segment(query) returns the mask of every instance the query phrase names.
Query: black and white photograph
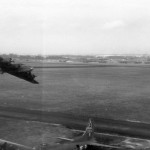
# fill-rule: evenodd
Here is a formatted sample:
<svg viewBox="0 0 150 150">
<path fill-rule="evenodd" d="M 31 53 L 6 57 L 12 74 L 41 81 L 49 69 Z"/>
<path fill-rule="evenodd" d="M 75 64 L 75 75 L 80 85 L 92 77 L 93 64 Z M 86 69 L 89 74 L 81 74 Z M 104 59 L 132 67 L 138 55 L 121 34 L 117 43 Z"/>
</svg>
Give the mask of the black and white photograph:
<svg viewBox="0 0 150 150">
<path fill-rule="evenodd" d="M 0 150 L 150 150 L 150 0 L 0 0 Z"/>
</svg>

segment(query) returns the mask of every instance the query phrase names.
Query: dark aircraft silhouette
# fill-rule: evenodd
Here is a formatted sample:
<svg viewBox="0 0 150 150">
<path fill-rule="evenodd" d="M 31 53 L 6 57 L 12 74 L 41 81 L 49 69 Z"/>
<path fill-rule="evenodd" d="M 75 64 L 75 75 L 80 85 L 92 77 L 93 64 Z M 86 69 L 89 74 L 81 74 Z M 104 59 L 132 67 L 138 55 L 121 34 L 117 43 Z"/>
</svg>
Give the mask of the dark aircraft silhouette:
<svg viewBox="0 0 150 150">
<path fill-rule="evenodd" d="M 35 78 L 36 77 L 32 72 L 33 68 L 30 67 L 20 63 L 16 63 L 10 58 L 8 59 L 0 57 L 0 70 L 2 74 L 5 73 L 7 73 L 17 77 L 25 80 L 32 83 L 37 84 L 39 83 L 35 80 Z"/>
<path fill-rule="evenodd" d="M 86 128 L 83 132 L 82 136 L 77 137 L 73 139 L 70 139 L 62 137 L 59 137 L 57 138 L 65 142 L 66 143 L 58 145 L 55 147 L 53 147 L 53 150 L 84 150 L 88 149 L 87 147 L 88 145 L 93 146 L 101 147 L 101 149 L 121 149 L 121 147 L 114 146 L 112 145 L 102 144 L 97 142 L 94 136 L 95 135 L 93 122 L 92 121 L 90 118 L 88 124 Z"/>
</svg>

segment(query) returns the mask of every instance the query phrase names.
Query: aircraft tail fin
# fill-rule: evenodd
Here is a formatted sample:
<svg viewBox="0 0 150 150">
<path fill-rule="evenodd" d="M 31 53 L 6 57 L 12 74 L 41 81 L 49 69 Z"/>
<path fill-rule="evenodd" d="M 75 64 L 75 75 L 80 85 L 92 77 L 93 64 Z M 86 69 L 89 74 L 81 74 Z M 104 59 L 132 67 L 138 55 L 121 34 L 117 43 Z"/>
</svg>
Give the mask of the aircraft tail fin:
<svg viewBox="0 0 150 150">
<path fill-rule="evenodd" d="M 82 136 L 88 138 L 88 139 L 93 137 L 94 131 L 94 127 L 92 119 L 90 118 L 87 126 L 85 131 Z"/>
</svg>

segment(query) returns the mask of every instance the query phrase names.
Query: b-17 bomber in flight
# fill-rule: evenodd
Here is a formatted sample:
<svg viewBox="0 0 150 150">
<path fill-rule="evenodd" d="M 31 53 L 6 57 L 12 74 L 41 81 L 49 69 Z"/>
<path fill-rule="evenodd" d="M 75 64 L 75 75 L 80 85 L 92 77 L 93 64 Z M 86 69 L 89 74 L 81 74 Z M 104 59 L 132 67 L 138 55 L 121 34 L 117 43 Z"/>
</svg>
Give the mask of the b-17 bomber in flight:
<svg viewBox="0 0 150 150">
<path fill-rule="evenodd" d="M 35 79 L 36 76 L 32 73 L 33 68 L 29 66 L 27 66 L 23 64 L 19 63 L 15 63 L 11 58 L 8 59 L 0 57 L 0 70 L 1 74 L 6 73 L 10 74 L 17 77 L 25 80 L 34 84 L 38 84 L 38 83 Z"/>
</svg>

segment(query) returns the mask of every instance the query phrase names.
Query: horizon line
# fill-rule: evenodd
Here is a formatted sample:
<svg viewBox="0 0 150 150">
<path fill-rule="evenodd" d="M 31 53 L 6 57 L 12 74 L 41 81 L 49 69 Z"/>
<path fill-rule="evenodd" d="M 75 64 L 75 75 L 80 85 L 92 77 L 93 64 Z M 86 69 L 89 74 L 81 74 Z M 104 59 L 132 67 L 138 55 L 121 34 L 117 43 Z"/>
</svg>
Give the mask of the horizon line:
<svg viewBox="0 0 150 150">
<path fill-rule="evenodd" d="M 125 54 L 127 53 L 121 54 L 117 53 L 119 54 L 115 53 L 116 54 L 25 54 L 11 53 L 0 53 L 0 55 L 14 55 L 27 56 L 27 55 L 32 56 L 125 56 L 140 55 L 150 55 L 150 53 L 136 53 L 138 54 L 130 53 L 132 54 L 129 53 Z"/>
</svg>

